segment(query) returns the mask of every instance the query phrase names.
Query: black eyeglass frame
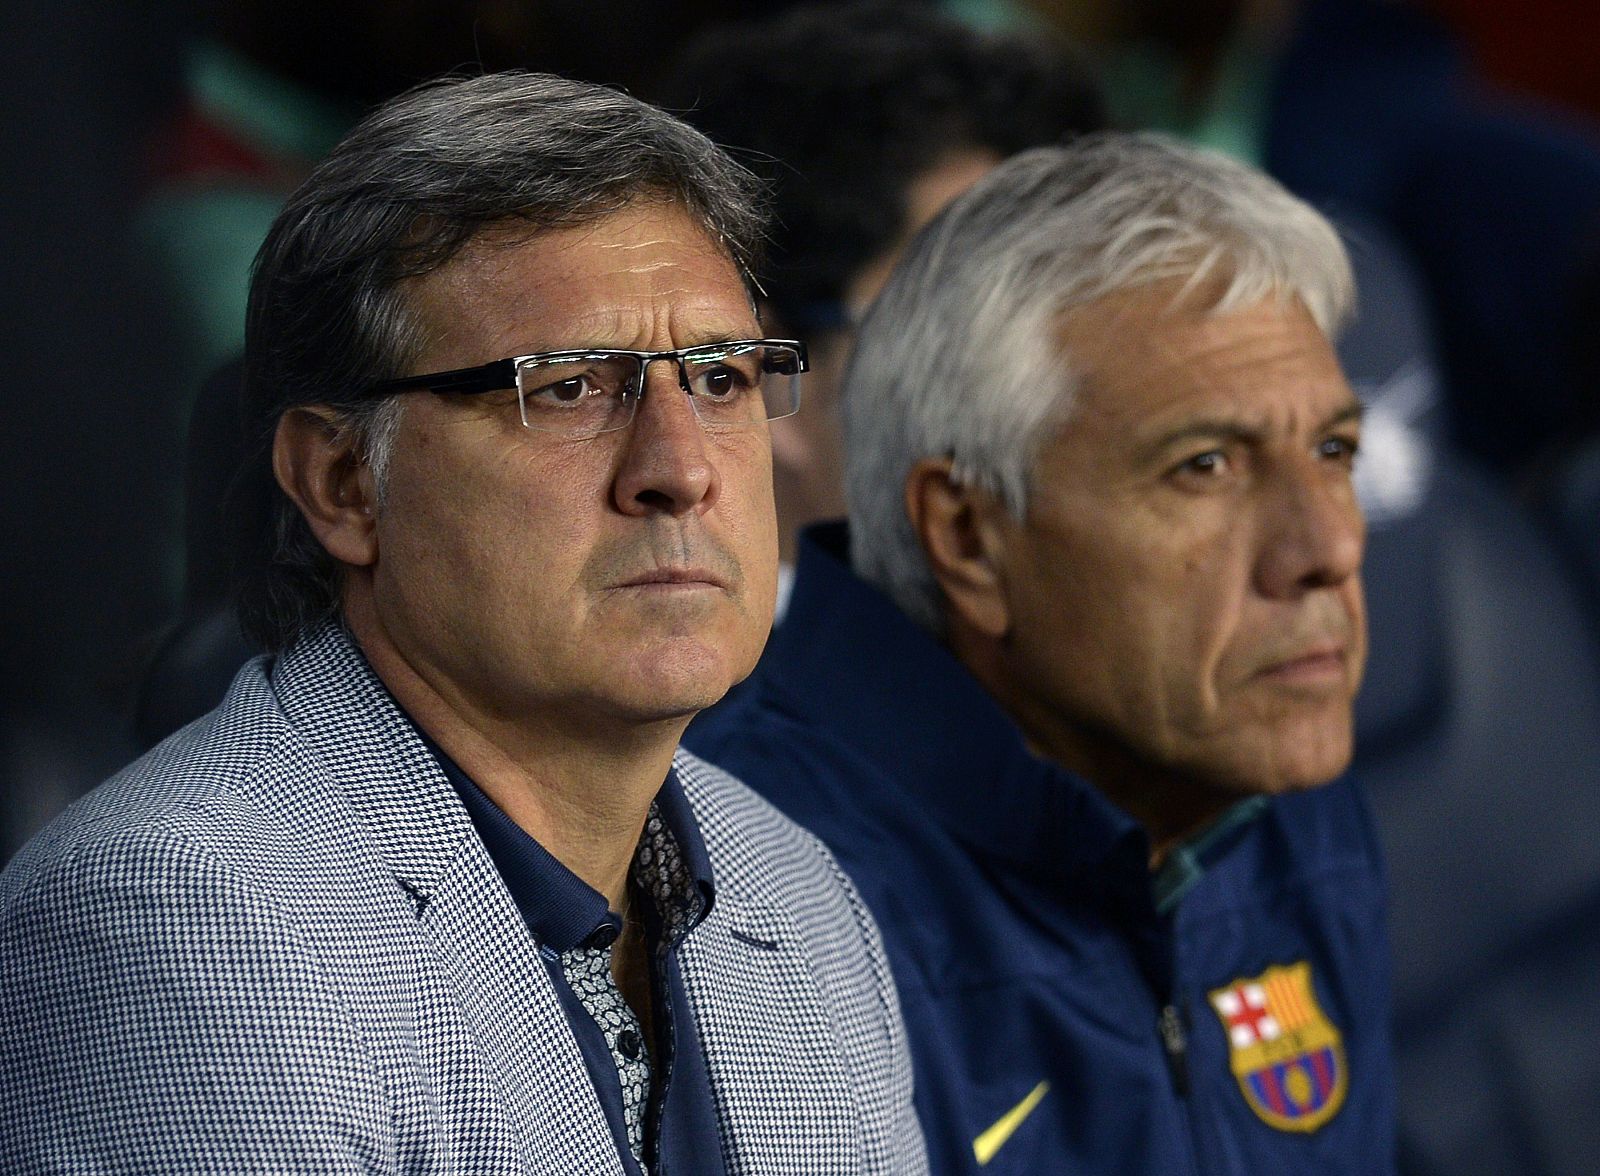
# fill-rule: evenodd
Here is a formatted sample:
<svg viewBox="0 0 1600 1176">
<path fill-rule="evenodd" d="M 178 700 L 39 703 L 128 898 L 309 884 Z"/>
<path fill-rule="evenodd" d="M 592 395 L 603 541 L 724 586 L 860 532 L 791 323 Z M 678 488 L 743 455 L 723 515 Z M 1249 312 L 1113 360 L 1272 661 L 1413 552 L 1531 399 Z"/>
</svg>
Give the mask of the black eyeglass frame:
<svg viewBox="0 0 1600 1176">
<path fill-rule="evenodd" d="M 796 354 L 799 365 L 795 376 L 811 370 L 805 344 L 797 339 L 754 338 L 702 344 L 674 350 L 649 351 L 609 348 L 587 348 L 521 355 L 466 368 L 378 381 L 368 386 L 364 394 L 373 397 L 408 391 L 431 391 L 441 395 L 471 395 L 518 388 L 517 371 L 523 364 L 571 362 L 612 357 L 630 357 L 640 361 L 638 384 L 631 392 L 635 399 L 642 397 L 644 381 L 649 364 L 662 360 L 673 360 L 681 389 L 690 394 L 686 364 L 699 356 L 713 356 L 739 349 L 759 346 L 788 348 Z"/>
</svg>

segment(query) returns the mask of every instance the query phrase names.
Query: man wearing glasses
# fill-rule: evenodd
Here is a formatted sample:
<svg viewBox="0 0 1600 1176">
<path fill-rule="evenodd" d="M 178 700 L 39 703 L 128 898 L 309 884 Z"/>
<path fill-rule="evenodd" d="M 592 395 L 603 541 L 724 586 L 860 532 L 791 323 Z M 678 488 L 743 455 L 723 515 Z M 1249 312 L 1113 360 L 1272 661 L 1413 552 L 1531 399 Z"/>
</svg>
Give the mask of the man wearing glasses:
<svg viewBox="0 0 1600 1176">
<path fill-rule="evenodd" d="M 246 380 L 280 490 L 276 555 L 246 587 L 241 614 L 271 656 L 245 667 L 224 704 L 87 798 L 19 855 L 0 881 L 0 1169 L 652 1172 L 907 1172 L 923 1167 L 899 1011 L 874 926 L 827 852 L 728 777 L 676 749 L 682 728 L 752 668 L 770 625 L 777 555 L 767 421 L 796 411 L 804 348 L 761 336 L 746 277 L 761 226 L 748 177 L 694 130 L 612 91 L 536 76 L 498 75 L 423 88 L 375 113 L 336 150 L 284 209 L 261 251 L 251 299 Z"/>
</svg>

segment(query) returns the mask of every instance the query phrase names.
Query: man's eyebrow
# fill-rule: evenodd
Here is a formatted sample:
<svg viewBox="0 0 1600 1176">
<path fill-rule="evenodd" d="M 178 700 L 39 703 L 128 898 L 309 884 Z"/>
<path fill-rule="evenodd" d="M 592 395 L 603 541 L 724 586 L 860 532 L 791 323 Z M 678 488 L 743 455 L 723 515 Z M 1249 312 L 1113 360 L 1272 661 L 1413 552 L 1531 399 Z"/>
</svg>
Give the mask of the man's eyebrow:
<svg viewBox="0 0 1600 1176">
<path fill-rule="evenodd" d="M 1266 431 L 1260 426 L 1232 416 L 1212 416 L 1190 420 L 1153 438 L 1143 449 L 1151 457 L 1157 456 L 1186 441 L 1205 439 L 1218 439 L 1250 443 L 1260 439 Z M 1361 421 L 1368 407 L 1360 401 L 1352 399 L 1324 420 L 1317 431 L 1323 433 L 1343 425 Z"/>
<path fill-rule="evenodd" d="M 1359 400 L 1353 400 L 1329 417 L 1320 430 L 1324 432 L 1342 425 L 1350 423 L 1360 423 L 1367 413 L 1368 407 L 1365 403 Z"/>
<path fill-rule="evenodd" d="M 754 332 L 735 328 L 708 332 L 705 337 L 692 342 L 683 343 L 677 350 L 705 347 L 714 347 L 733 342 L 769 337 L 761 334 L 761 330 L 758 326 Z M 578 343 L 559 346 L 550 346 L 514 353 L 520 355 L 624 351 L 634 351 L 640 349 L 621 346 L 614 342 L 599 343 Z"/>
<path fill-rule="evenodd" d="M 1236 418 L 1218 416 L 1193 419 L 1154 437 L 1141 448 L 1148 457 L 1156 457 L 1170 449 L 1187 441 L 1221 439 L 1248 442 L 1256 440 L 1263 434 L 1260 428 Z"/>
<path fill-rule="evenodd" d="M 700 342 L 684 344 L 685 348 L 696 347 L 713 347 L 733 342 L 770 337 L 760 334 L 761 328 L 757 327 L 757 333 L 752 334 L 747 331 L 734 331 L 713 333 Z"/>
</svg>

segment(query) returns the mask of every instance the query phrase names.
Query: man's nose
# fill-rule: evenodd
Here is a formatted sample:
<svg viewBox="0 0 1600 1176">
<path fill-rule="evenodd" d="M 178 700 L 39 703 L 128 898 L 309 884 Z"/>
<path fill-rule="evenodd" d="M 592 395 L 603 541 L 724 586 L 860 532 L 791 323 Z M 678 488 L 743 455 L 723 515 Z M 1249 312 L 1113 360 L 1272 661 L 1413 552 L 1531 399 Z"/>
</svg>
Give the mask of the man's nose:
<svg viewBox="0 0 1600 1176">
<path fill-rule="evenodd" d="M 681 386 L 677 366 L 669 361 L 649 364 L 644 377 L 643 392 L 626 435 L 613 490 L 616 507 L 624 513 L 681 515 L 709 509 L 718 491 L 717 471 L 711 460 L 703 430 L 688 395 Z"/>
<path fill-rule="evenodd" d="M 1262 546 L 1258 567 L 1260 589 L 1271 598 L 1292 598 L 1314 589 L 1339 585 L 1359 573 L 1364 552 L 1365 524 L 1348 472 L 1313 463 L 1312 467 L 1277 478 L 1264 512 Z"/>
</svg>

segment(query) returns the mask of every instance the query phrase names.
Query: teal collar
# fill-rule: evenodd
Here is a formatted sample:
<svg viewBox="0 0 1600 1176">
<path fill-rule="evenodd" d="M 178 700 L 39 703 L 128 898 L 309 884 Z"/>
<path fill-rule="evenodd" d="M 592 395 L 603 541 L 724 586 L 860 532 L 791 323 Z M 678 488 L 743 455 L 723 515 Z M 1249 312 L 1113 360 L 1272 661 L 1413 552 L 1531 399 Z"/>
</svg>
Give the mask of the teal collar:
<svg viewBox="0 0 1600 1176">
<path fill-rule="evenodd" d="M 1270 802 L 1268 797 L 1257 795 L 1235 804 L 1214 821 L 1170 851 L 1152 881 L 1153 900 L 1159 914 L 1168 915 L 1199 881 L 1221 847 L 1233 834 L 1261 816 Z"/>
</svg>

